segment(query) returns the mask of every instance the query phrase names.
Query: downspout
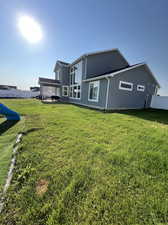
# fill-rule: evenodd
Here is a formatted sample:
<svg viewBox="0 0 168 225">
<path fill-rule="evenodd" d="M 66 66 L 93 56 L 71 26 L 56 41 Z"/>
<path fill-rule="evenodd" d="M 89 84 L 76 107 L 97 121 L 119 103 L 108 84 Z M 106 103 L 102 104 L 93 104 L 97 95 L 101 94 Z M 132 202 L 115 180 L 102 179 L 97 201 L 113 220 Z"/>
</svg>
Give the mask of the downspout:
<svg viewBox="0 0 168 225">
<path fill-rule="evenodd" d="M 105 109 L 106 111 L 108 107 L 108 103 L 109 91 L 110 81 L 110 77 L 105 78 L 107 79 L 107 85 L 106 96 L 106 100 Z"/>
<path fill-rule="evenodd" d="M 85 56 L 85 79 L 88 79 L 86 78 L 87 74 L 87 56 Z"/>
</svg>

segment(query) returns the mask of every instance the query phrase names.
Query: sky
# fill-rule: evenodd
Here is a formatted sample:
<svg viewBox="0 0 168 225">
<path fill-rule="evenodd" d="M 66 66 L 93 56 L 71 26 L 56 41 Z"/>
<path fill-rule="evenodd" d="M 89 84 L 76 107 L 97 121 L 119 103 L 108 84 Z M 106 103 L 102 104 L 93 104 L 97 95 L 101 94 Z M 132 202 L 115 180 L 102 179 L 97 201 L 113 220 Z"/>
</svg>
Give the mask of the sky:
<svg viewBox="0 0 168 225">
<path fill-rule="evenodd" d="M 130 64 L 135 64 L 141 62 L 146 62 L 159 82 L 161 86 L 159 93 L 161 95 L 168 95 L 168 0 L 162 0 L 157 1 L 151 0 L 68 0 L 18 0 L 6 1 L 0 0 L 0 84 L 16 85 L 22 89 L 29 89 L 29 87 L 37 85 L 39 76 L 43 77 L 54 78 L 53 70 L 55 65 L 56 60 L 62 60 L 67 62 L 71 62 L 80 56 L 85 53 L 102 50 L 117 48 L 122 52 Z M 42 40 L 36 43 L 31 43 L 26 40 L 18 29 L 18 20 L 21 15 L 25 15 L 31 17 L 40 24 L 43 34 Z"/>
</svg>

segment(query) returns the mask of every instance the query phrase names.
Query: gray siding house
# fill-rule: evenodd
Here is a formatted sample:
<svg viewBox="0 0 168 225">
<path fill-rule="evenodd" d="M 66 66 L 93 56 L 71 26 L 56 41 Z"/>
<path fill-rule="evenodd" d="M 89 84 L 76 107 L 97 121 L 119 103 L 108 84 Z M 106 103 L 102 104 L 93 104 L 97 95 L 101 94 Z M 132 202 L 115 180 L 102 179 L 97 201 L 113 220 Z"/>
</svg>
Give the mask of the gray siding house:
<svg viewBox="0 0 168 225">
<path fill-rule="evenodd" d="M 134 65 L 130 65 L 118 49 L 109 50 L 96 52 L 83 55 L 71 63 L 67 63 L 57 60 L 54 70 L 55 74 L 55 79 L 39 78 L 40 90 L 41 95 L 45 98 L 54 95 L 60 96 L 60 100 L 65 102 L 72 103 L 99 109 L 106 110 L 138 109 L 146 108 L 150 107 L 150 104 L 152 95 L 156 95 L 157 91 L 160 86 L 158 82 L 149 68 L 146 63 L 141 63 Z"/>
</svg>

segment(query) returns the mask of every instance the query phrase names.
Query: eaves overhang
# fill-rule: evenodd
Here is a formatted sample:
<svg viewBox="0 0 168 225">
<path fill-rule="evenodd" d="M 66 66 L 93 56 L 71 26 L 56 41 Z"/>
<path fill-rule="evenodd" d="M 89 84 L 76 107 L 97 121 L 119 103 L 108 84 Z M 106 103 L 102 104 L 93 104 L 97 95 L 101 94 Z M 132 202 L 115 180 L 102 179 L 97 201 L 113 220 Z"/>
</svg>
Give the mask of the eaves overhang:
<svg viewBox="0 0 168 225">
<path fill-rule="evenodd" d="M 159 83 L 156 79 L 152 72 L 151 71 L 146 63 L 141 63 L 139 64 L 138 64 L 134 66 L 129 67 L 118 71 L 103 75 L 102 75 L 95 77 L 83 80 L 83 82 L 87 82 L 94 81 L 107 78 L 111 78 L 117 75 L 130 70 L 143 66 L 145 66 L 145 67 L 150 74 L 153 78 L 157 84 L 159 89 L 160 88 L 161 88 L 160 84 Z"/>
</svg>

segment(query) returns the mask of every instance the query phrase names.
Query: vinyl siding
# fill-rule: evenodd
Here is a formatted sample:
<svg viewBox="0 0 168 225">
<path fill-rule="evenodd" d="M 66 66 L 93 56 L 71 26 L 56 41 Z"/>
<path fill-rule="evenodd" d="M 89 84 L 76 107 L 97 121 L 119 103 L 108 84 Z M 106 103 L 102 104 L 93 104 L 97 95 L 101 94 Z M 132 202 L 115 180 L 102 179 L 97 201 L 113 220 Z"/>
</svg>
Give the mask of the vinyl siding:
<svg viewBox="0 0 168 225">
<path fill-rule="evenodd" d="M 133 109 L 131 108 L 137 109 L 144 108 L 145 101 L 147 96 L 149 96 L 148 99 L 147 106 L 150 107 L 151 98 L 155 91 L 156 85 L 157 85 L 155 81 L 152 77 L 147 71 L 143 65 L 139 67 L 135 68 L 129 70 L 110 78 L 110 82 L 108 98 L 108 102 L 107 109 Z M 91 78 L 100 74 L 114 70 L 115 71 L 119 69 L 125 68 L 129 65 L 126 61 L 118 51 L 114 51 L 112 52 L 104 53 L 100 55 L 91 55 L 86 57 L 82 59 L 82 79 Z M 89 82 L 81 82 L 81 99 L 75 99 L 62 96 L 62 87 L 61 90 L 61 99 L 66 102 L 78 104 L 98 108 L 105 109 L 106 105 L 107 83 L 107 79 L 100 79 L 99 94 L 99 98 L 98 102 L 88 101 Z M 70 80 L 69 79 L 69 69 L 71 68 L 65 67 L 60 67 L 60 71 L 61 83 L 63 85 L 69 85 Z M 133 91 L 119 90 L 119 82 L 121 81 L 129 82 L 133 83 Z M 137 85 L 145 85 L 145 92 L 137 91 L 137 90 Z"/>
<path fill-rule="evenodd" d="M 62 67 L 60 76 L 61 78 L 61 84 L 64 85 L 69 85 L 69 68 L 67 67 Z"/>
<path fill-rule="evenodd" d="M 149 73 L 147 72 L 143 66 L 122 73 L 117 75 L 110 79 L 109 97 L 108 100 L 108 109 L 129 109 L 133 108 L 137 109 L 144 108 L 145 100 L 147 95 L 149 96 L 148 99 L 148 108 L 150 105 L 152 95 L 156 92 L 155 91 L 156 83 Z M 133 83 L 133 89 L 132 91 L 120 90 L 119 87 L 119 83 L 120 81 L 124 81 Z M 138 91 L 137 90 L 137 85 L 143 85 L 145 86 L 145 90 L 144 92 Z"/>
<path fill-rule="evenodd" d="M 89 89 L 89 82 L 83 82 L 81 88 L 81 99 L 79 100 L 75 99 L 71 99 L 70 97 L 69 102 L 79 104 L 93 107 L 100 108 L 104 109 L 105 108 L 106 98 L 107 82 L 107 80 L 106 79 L 102 79 L 101 81 L 100 79 L 99 94 L 98 102 L 89 101 L 88 99 Z"/>
<path fill-rule="evenodd" d="M 86 77 L 85 77 L 86 79 L 94 77 L 110 71 L 115 71 L 120 69 L 125 68 L 129 65 L 128 64 L 124 58 L 125 57 L 122 57 L 118 51 L 112 51 L 114 52 L 109 52 L 98 55 L 94 55 L 88 56 L 86 60 L 87 62 L 87 66 Z"/>
</svg>

